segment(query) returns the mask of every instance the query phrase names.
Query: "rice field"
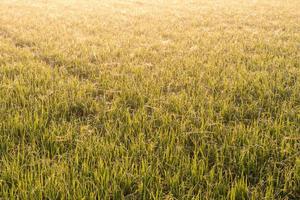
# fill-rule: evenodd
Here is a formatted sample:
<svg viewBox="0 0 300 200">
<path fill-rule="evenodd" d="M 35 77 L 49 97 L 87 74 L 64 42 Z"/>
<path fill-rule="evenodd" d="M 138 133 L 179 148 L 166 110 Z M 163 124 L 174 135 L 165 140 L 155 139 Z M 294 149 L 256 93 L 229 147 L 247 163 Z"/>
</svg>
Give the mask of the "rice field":
<svg viewBox="0 0 300 200">
<path fill-rule="evenodd" d="M 208 199 L 252 200 L 267 199 L 300 199 L 300 0 L 85 0 L 0 0 L 0 199 L 165 199 Z"/>
</svg>

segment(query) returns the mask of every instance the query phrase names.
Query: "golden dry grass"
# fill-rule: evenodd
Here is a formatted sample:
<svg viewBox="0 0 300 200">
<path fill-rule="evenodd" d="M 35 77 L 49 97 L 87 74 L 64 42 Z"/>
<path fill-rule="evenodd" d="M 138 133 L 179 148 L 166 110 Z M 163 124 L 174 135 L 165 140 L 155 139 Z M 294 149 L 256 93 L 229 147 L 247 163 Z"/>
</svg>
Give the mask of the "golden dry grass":
<svg viewBox="0 0 300 200">
<path fill-rule="evenodd" d="M 300 199 L 300 194 L 300 79 L 300 1 L 296 0 L 215 0 L 179 1 L 56 0 L 0 0 L 0 197 L 4 199 L 258 199 Z"/>
</svg>

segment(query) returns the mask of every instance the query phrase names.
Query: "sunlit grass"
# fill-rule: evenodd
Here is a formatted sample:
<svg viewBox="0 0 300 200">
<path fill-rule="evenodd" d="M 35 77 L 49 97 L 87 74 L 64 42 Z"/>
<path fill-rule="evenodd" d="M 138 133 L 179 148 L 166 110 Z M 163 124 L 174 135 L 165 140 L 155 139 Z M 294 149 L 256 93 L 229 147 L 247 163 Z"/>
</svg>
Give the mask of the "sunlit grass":
<svg viewBox="0 0 300 200">
<path fill-rule="evenodd" d="M 61 0 L 49 1 L 1 0 L 0 6 L 0 198 L 9 199 L 210 199 L 300 199 L 300 1 L 294 0 L 236 1 L 232 0 L 212 1 L 131 1 Z"/>
</svg>

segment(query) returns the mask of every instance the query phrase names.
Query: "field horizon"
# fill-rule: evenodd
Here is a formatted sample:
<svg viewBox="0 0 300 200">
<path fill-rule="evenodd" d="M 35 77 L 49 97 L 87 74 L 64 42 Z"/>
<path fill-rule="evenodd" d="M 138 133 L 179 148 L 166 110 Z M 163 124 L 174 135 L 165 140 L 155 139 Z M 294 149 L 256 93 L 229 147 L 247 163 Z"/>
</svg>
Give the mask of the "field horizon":
<svg viewBox="0 0 300 200">
<path fill-rule="evenodd" d="M 300 199 L 300 0 L 189 0 L 185 1 L 133 0 L 0 0 L 0 199 L 219 199 L 243 200 L 250 199 Z"/>
</svg>

